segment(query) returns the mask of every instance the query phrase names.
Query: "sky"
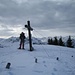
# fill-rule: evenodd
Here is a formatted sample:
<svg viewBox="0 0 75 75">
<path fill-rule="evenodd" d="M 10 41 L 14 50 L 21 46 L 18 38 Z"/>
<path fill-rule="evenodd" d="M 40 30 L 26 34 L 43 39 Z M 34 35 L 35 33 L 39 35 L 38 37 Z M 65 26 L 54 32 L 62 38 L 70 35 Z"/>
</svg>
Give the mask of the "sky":
<svg viewBox="0 0 75 75">
<path fill-rule="evenodd" d="M 57 36 L 67 36 L 72 35 L 70 36 L 75 36 L 75 20 L 74 22 L 75 18 L 75 0 L 0 0 L 0 37 L 3 38 L 9 37 L 12 36 L 19 36 L 20 33 L 23 32 L 28 36 L 28 34 L 27 30 L 24 26 L 26 25 L 28 20 L 30 21 L 31 25 L 31 26 L 34 30 L 32 32 L 32 36 L 37 37 L 42 37 Z"/>
</svg>

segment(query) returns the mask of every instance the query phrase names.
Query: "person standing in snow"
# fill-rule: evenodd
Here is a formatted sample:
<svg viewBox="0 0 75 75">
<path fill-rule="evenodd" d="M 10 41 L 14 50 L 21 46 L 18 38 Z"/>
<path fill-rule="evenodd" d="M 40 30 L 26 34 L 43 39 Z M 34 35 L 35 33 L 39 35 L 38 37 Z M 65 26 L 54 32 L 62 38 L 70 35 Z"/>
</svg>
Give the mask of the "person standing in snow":
<svg viewBox="0 0 75 75">
<path fill-rule="evenodd" d="M 20 48 L 24 49 L 24 45 L 25 39 L 25 33 L 22 32 L 20 35 L 19 40 L 20 38 L 20 47 L 17 49 L 22 49 Z"/>
</svg>

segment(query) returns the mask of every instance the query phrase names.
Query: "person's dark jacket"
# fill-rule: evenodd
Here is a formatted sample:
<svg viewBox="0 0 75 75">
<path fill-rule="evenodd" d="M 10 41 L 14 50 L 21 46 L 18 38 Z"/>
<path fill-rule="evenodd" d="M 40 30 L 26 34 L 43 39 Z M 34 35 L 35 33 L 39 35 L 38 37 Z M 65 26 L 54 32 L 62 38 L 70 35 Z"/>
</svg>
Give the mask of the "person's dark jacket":
<svg viewBox="0 0 75 75">
<path fill-rule="evenodd" d="M 21 41 L 24 41 L 25 37 L 24 33 L 23 32 L 19 35 L 21 36 L 19 37 Z"/>
</svg>

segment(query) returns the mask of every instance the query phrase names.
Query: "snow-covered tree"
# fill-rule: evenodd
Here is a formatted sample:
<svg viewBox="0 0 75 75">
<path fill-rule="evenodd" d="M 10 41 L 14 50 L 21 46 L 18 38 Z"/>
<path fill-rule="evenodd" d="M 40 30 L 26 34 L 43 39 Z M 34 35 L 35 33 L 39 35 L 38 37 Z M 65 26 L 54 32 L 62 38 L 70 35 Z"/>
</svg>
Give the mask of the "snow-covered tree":
<svg viewBox="0 0 75 75">
<path fill-rule="evenodd" d="M 49 37 L 48 41 L 49 42 L 47 43 L 52 45 L 53 43 L 52 37 L 51 40 Z"/>
<path fill-rule="evenodd" d="M 62 37 L 60 37 L 59 40 L 59 44 L 60 46 L 64 46 L 64 42 L 62 41 Z"/>
<path fill-rule="evenodd" d="M 67 41 L 67 47 L 69 47 L 73 48 L 71 36 L 70 35 Z"/>
<path fill-rule="evenodd" d="M 53 45 L 54 43 L 54 45 L 58 45 L 58 41 L 57 37 L 54 37 Z"/>
</svg>

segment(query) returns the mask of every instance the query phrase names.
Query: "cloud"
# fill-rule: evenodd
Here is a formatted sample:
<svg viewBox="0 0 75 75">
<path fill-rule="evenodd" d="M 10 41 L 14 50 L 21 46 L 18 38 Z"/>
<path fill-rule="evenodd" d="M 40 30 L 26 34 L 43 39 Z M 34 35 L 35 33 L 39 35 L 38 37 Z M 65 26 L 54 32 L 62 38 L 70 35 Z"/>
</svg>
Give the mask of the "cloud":
<svg viewBox="0 0 75 75">
<path fill-rule="evenodd" d="M 31 22 L 31 26 L 34 28 L 36 28 L 44 30 L 57 29 L 58 27 L 58 31 L 60 28 L 60 30 L 62 29 L 64 31 L 63 29 L 68 27 L 70 28 L 74 28 L 70 30 L 74 31 L 75 29 L 75 20 L 74 22 L 75 18 L 75 9 L 74 11 L 75 7 L 75 1 L 73 0 L 18 0 L 20 1 L 16 0 L 0 0 L 0 25 L 2 25 L 2 24 L 10 27 L 10 26 L 14 28 L 18 26 L 19 27 L 20 25 L 20 27 L 22 26 L 23 27 L 26 23 L 27 20 L 30 20 Z M 66 28 L 65 31 L 66 32 L 67 32 Z"/>
</svg>

